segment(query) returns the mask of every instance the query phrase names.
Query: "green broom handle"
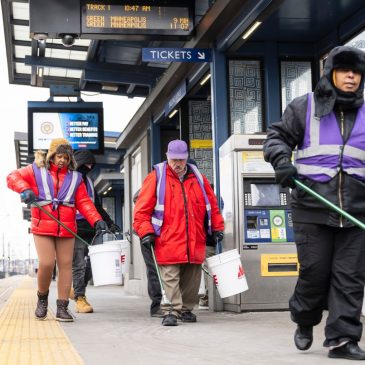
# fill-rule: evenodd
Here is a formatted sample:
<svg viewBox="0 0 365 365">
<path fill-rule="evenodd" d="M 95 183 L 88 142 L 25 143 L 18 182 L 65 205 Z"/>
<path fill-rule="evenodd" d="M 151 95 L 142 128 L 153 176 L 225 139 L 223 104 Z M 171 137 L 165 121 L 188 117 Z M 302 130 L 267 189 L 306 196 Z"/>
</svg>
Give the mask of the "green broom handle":
<svg viewBox="0 0 365 365">
<path fill-rule="evenodd" d="M 89 244 L 83 239 L 78 235 L 70 229 L 64 224 L 51 214 L 35 201 L 31 202 L 31 204 L 33 204 L 43 212 L 53 219 L 54 220 L 69 232 L 76 238 L 86 245 L 89 246 Z"/>
<path fill-rule="evenodd" d="M 314 197 L 338 213 L 345 217 L 350 221 L 356 225 L 364 230 L 365 230 L 365 224 L 354 217 L 331 202 L 329 201 L 325 198 L 317 193 L 297 179 L 293 179 L 297 186 L 298 186 Z"/>
</svg>

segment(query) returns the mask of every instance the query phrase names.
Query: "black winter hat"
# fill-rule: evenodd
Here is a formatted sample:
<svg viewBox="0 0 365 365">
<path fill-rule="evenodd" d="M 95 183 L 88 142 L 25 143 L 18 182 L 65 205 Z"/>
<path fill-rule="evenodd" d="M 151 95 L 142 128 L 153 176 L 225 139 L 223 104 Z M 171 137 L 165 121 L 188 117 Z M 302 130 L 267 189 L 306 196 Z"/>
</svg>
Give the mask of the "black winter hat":
<svg viewBox="0 0 365 365">
<path fill-rule="evenodd" d="M 333 49 L 329 54 L 325 64 L 324 70 L 324 74 L 331 78 L 331 72 L 335 69 L 341 68 L 344 69 L 348 69 L 359 72 L 362 74 L 365 74 L 365 53 L 361 50 L 353 47 L 347 46 L 338 46 Z"/>
<path fill-rule="evenodd" d="M 78 168 L 83 165 L 88 164 L 95 165 L 96 161 L 94 156 L 92 152 L 89 150 L 78 150 L 74 152 L 74 157 Z"/>
</svg>

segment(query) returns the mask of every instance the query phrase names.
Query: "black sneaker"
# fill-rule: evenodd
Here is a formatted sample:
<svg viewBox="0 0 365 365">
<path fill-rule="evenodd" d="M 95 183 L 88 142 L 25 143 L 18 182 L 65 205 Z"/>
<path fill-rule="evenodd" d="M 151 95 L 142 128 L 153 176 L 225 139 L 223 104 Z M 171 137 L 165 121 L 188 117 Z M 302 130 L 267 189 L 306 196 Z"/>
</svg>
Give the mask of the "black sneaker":
<svg viewBox="0 0 365 365">
<path fill-rule="evenodd" d="M 74 318 L 69 311 L 68 308 L 69 301 L 67 300 L 56 300 L 57 306 L 56 321 L 67 322 L 73 322 L 74 320 Z"/>
<path fill-rule="evenodd" d="M 189 311 L 188 312 L 184 312 L 181 314 L 181 318 L 182 322 L 197 322 L 197 318 L 196 315 Z"/>
<path fill-rule="evenodd" d="M 330 358 L 340 358 L 352 360 L 365 360 L 365 351 L 364 351 L 360 348 L 356 342 L 349 342 L 344 345 L 339 347 L 337 347 L 329 351 L 328 356 Z"/>
<path fill-rule="evenodd" d="M 295 345 L 299 350 L 303 351 L 307 350 L 311 347 L 313 340 L 313 327 L 311 326 L 306 327 L 298 325 L 294 335 L 294 339 Z"/>
<path fill-rule="evenodd" d="M 48 293 L 42 294 L 39 292 L 37 292 L 38 299 L 37 306 L 35 312 L 35 316 L 37 320 L 42 320 L 46 319 L 47 315 L 48 301 L 48 297 L 49 291 L 46 292 Z"/>
<path fill-rule="evenodd" d="M 163 326 L 177 326 L 177 318 L 176 316 L 172 314 L 167 314 L 169 315 L 164 316 L 162 323 Z"/>
</svg>

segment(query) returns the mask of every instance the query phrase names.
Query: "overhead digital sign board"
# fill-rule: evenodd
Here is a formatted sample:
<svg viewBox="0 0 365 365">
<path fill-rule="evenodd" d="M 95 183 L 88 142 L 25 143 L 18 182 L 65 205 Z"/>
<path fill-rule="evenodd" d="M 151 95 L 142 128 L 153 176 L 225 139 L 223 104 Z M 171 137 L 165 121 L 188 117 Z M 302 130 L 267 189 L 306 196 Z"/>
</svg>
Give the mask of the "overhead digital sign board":
<svg viewBox="0 0 365 365">
<path fill-rule="evenodd" d="M 28 102 L 28 149 L 30 154 L 36 149 L 47 150 L 52 139 L 57 138 L 64 138 L 68 140 L 74 150 L 88 149 L 96 153 L 102 154 L 104 150 L 103 106 L 102 103 L 96 102 L 69 103 L 63 102 Z"/>
<path fill-rule="evenodd" d="M 194 2 L 190 1 L 139 1 L 134 0 L 126 1 L 122 0 L 98 1 L 93 1 L 81 0 L 81 30 L 83 34 L 142 34 L 149 35 L 153 34 L 170 35 L 189 35 L 192 31 L 194 27 L 193 16 L 193 6 Z"/>
</svg>

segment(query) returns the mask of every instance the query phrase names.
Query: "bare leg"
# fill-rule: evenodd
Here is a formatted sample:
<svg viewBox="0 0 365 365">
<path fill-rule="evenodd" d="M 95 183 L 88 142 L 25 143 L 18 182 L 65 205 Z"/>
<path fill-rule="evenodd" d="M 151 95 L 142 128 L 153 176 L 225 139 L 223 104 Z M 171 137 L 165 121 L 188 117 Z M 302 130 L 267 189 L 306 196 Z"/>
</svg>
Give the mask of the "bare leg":
<svg viewBox="0 0 365 365">
<path fill-rule="evenodd" d="M 58 299 L 68 300 L 71 287 L 72 279 L 72 266 L 74 246 L 74 238 L 56 238 L 56 257 L 58 269 Z"/>
<path fill-rule="evenodd" d="M 55 237 L 49 236 L 34 235 L 34 240 L 37 253 L 39 261 L 39 266 L 37 274 L 38 288 L 39 293 L 46 293 L 49 289 L 51 281 L 54 264 L 56 250 L 55 249 Z"/>
</svg>

